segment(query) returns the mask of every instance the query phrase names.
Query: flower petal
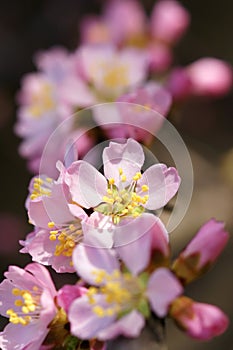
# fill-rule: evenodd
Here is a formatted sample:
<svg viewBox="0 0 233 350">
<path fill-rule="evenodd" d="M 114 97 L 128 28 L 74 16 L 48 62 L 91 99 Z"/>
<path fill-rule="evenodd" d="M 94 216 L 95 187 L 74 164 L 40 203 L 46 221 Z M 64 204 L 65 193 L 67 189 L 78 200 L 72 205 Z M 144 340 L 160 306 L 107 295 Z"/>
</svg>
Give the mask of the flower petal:
<svg viewBox="0 0 233 350">
<path fill-rule="evenodd" d="M 114 142 L 110 142 L 109 147 L 106 147 L 103 152 L 104 173 L 107 179 L 113 178 L 117 186 L 120 179 L 119 175 L 119 171 L 120 167 L 123 171 L 123 173 L 126 177 L 127 181 L 126 179 L 125 185 L 131 182 L 133 177 L 141 168 L 144 162 L 144 153 L 142 148 L 139 143 L 132 139 L 128 139 L 126 143 L 122 144 Z"/>
<path fill-rule="evenodd" d="M 71 326 L 71 333 L 81 339 L 88 339 L 95 338 L 100 330 L 105 328 L 110 325 L 114 320 L 114 316 L 99 317 L 96 313 L 93 312 L 93 305 L 89 301 L 87 296 L 83 296 L 78 298 L 71 304 L 68 316 Z M 99 306 L 104 304 L 104 296 L 96 296 L 95 299 Z"/>
<path fill-rule="evenodd" d="M 70 191 L 73 201 L 86 208 L 94 207 L 102 202 L 102 198 L 106 193 L 107 186 L 107 182 L 103 175 L 95 168 L 87 162 L 83 161 L 77 161 L 72 164 L 67 170 L 67 174 L 65 176 L 65 181 L 69 187 Z"/>
<path fill-rule="evenodd" d="M 110 216 L 106 216 L 101 214 L 97 212 L 93 212 L 90 216 L 82 225 L 84 235 L 84 239 L 83 242 L 87 245 L 99 248 L 112 248 L 113 246 L 113 235 L 115 227 Z"/>
<path fill-rule="evenodd" d="M 77 272 L 84 280 L 90 284 L 97 285 L 95 272 L 101 271 L 103 270 L 110 274 L 115 270 L 119 270 L 119 263 L 114 252 L 112 250 L 108 249 L 92 247 L 86 245 L 80 244 L 74 249 L 73 254 L 73 263 L 75 268 Z"/>
<path fill-rule="evenodd" d="M 145 323 L 144 318 L 138 311 L 134 310 L 128 314 L 104 329 L 99 332 L 98 333 L 98 339 L 103 340 L 107 340 L 112 339 L 120 335 L 122 335 L 126 337 L 138 337 Z"/>
<path fill-rule="evenodd" d="M 183 289 L 182 285 L 180 283 L 177 279 L 168 269 L 164 268 L 158 268 L 151 276 L 148 285 L 147 291 L 147 295 L 149 299 L 151 306 L 153 310 L 159 317 L 163 317 L 167 314 L 169 306 L 174 299 L 182 293 Z"/>
<path fill-rule="evenodd" d="M 157 222 L 158 219 L 154 214 L 144 213 L 143 215 L 137 218 L 132 220 L 128 219 L 122 220 L 120 224 L 116 228 L 114 235 L 114 245 L 117 252 L 126 265 L 133 274 L 136 275 L 141 272 L 146 268 L 149 263 L 151 252 L 151 245 L 152 231 Z M 143 254 L 139 254 L 137 253 L 143 250 Z"/>
<path fill-rule="evenodd" d="M 149 187 L 149 198 L 145 206 L 148 210 L 149 209 L 153 210 L 161 208 L 168 203 L 168 202 L 176 193 L 179 187 L 180 183 L 180 178 L 176 169 L 172 167 L 168 168 L 163 164 L 155 164 L 147 169 L 144 173 L 142 179 L 138 183 L 139 186 L 146 185 Z"/>
</svg>

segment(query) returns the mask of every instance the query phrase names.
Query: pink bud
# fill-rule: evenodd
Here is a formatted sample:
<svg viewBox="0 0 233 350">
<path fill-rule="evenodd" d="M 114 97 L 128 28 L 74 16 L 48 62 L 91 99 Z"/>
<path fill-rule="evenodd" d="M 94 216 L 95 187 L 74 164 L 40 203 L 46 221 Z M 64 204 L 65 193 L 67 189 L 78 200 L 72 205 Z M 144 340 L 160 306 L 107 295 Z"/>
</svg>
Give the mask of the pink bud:
<svg viewBox="0 0 233 350">
<path fill-rule="evenodd" d="M 210 96 L 221 96 L 229 92 L 232 86 L 233 79 L 232 68 L 229 64 L 221 60 L 213 58 L 202 58 L 189 65 L 187 68 L 187 73 L 192 84 L 193 94 L 199 95 Z"/>
<path fill-rule="evenodd" d="M 77 285 L 64 285 L 58 292 L 57 297 L 57 301 L 58 305 L 64 309 L 67 314 L 69 309 L 69 308 L 72 302 L 76 299 L 80 297 L 86 293 L 87 289 L 84 287 Z"/>
<path fill-rule="evenodd" d="M 164 43 L 155 43 L 157 44 L 153 44 L 148 47 L 148 57 L 150 69 L 153 72 L 162 72 L 168 69 L 171 64 L 173 59 L 171 50 L 168 46 L 163 44 Z"/>
<path fill-rule="evenodd" d="M 187 246 L 174 263 L 173 268 L 176 274 L 187 283 L 195 279 L 204 273 L 215 261 L 222 251 L 225 246 L 227 242 L 229 237 L 228 233 L 224 229 L 224 223 L 212 219 L 205 223 L 201 228 L 196 235 Z"/>
<path fill-rule="evenodd" d="M 228 326 L 229 322 L 228 318 L 218 307 L 208 304 L 201 303 L 195 302 L 190 299 L 186 297 L 179 297 L 173 304 L 170 311 L 171 315 L 181 328 L 182 327 L 187 333 L 187 334 L 193 338 L 200 340 L 209 340 L 216 336 L 220 335 L 225 332 Z"/>
<path fill-rule="evenodd" d="M 170 74 L 167 83 L 166 87 L 170 92 L 175 100 L 183 100 L 190 96 L 191 92 L 191 82 L 189 77 L 185 69 L 177 67 L 178 68 L 173 69 Z"/>
<path fill-rule="evenodd" d="M 180 4 L 174 0 L 164 0 L 159 2 L 155 4 L 152 14 L 151 21 L 151 32 L 154 37 L 171 44 L 178 41 L 182 36 L 185 32 L 189 24 L 190 20 L 190 16 L 186 9 Z"/>
<path fill-rule="evenodd" d="M 187 246 L 181 255 L 184 259 L 196 253 L 200 254 L 200 257 L 198 267 L 200 268 L 209 263 L 213 263 L 221 253 L 227 242 L 229 237 L 228 233 L 224 229 L 224 223 L 216 221 L 215 219 L 211 219 L 205 224 L 201 228 L 196 235 Z"/>
</svg>

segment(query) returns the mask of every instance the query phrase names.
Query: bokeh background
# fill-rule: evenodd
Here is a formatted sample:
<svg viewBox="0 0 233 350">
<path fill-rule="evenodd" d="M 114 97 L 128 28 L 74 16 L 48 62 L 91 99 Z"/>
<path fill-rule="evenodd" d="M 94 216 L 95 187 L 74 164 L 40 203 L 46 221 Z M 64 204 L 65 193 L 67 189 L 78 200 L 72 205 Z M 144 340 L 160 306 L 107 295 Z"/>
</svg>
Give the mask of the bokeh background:
<svg viewBox="0 0 233 350">
<path fill-rule="evenodd" d="M 0 0 L 0 162 L 1 166 L 0 177 L 0 269 L 1 279 L 9 264 L 16 264 L 23 267 L 30 261 L 29 256 L 19 254 L 18 240 L 23 238 L 31 229 L 27 221 L 24 203 L 27 193 L 27 188 L 31 175 L 27 170 L 25 161 L 19 157 L 17 150 L 20 141 L 15 135 L 13 130 L 16 118 L 16 107 L 15 97 L 20 85 L 20 81 L 23 75 L 34 70 L 32 58 L 36 51 L 57 45 L 61 45 L 71 50 L 76 49 L 79 39 L 79 24 L 85 13 L 99 13 L 104 0 L 10 0 Z M 230 327 L 225 334 L 208 343 L 204 343 L 191 340 L 176 328 L 171 321 L 168 321 L 167 333 L 168 345 L 171 350 L 190 349 L 232 350 L 233 340 L 233 275 L 232 271 L 233 261 L 233 143 L 233 97 L 232 93 L 225 97 L 217 99 L 196 99 L 184 104 L 174 118 L 173 122 L 183 138 L 190 152 L 193 163 L 195 182 L 193 198 L 185 218 L 172 235 L 171 239 L 174 255 L 184 246 L 202 224 L 212 217 L 226 222 L 226 226 L 231 234 L 230 242 L 215 267 L 203 278 L 189 286 L 186 294 L 200 301 L 216 304 L 228 314 L 231 320 Z M 232 15 L 233 11 L 233 2 L 229 0 L 190 0 L 181 2 L 190 11 L 192 18 L 191 26 L 183 39 L 175 48 L 176 63 L 185 65 L 203 56 L 213 56 L 233 63 L 233 47 L 232 43 L 233 27 Z M 154 3 L 153 0 L 142 1 L 148 14 Z M 2 326 L 5 320 L 1 320 Z"/>
</svg>

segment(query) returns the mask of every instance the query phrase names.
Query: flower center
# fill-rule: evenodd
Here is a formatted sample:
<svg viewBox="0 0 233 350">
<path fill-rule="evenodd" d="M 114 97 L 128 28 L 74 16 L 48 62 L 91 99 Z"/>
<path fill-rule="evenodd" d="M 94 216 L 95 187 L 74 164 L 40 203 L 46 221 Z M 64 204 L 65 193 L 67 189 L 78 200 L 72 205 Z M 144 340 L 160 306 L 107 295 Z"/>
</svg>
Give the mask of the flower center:
<svg viewBox="0 0 233 350">
<path fill-rule="evenodd" d="M 34 117 L 37 118 L 44 114 L 45 113 L 50 111 L 55 108 L 55 104 L 53 98 L 53 91 L 52 86 L 48 83 L 42 83 L 38 91 L 36 91 L 32 94 L 31 103 L 29 110 L 30 114 Z"/>
<path fill-rule="evenodd" d="M 51 194 L 53 182 L 53 179 L 49 177 L 47 177 L 43 176 L 45 177 L 37 177 L 33 179 L 33 184 L 32 186 L 33 188 L 31 192 L 30 199 L 33 200 L 44 195 L 46 196 L 50 196 Z"/>
<path fill-rule="evenodd" d="M 103 198 L 103 202 L 94 209 L 96 211 L 101 213 L 105 215 L 111 216 L 114 224 L 118 224 L 122 218 L 129 216 L 135 218 L 141 215 L 145 210 L 144 206 L 148 200 L 149 196 L 142 194 L 148 192 L 149 188 L 147 185 L 143 185 L 139 188 L 137 181 L 142 178 L 141 172 L 137 172 L 133 177 L 130 184 L 124 188 L 124 185 L 127 180 L 126 176 L 121 168 L 119 168 L 119 176 L 120 178 L 119 187 L 116 186 L 114 179 L 108 179 L 108 187 L 106 195 Z"/>
<path fill-rule="evenodd" d="M 96 283 L 100 283 L 104 285 L 97 287 L 90 287 L 87 293 L 88 298 L 90 304 L 93 305 L 92 311 L 100 317 L 117 315 L 119 317 L 123 314 L 128 312 L 133 309 L 137 308 L 144 296 L 143 296 L 145 289 L 139 278 L 133 276 L 128 273 L 122 273 L 118 270 L 114 270 L 111 275 L 103 270 L 98 271 L 93 271 L 93 273 L 96 277 L 95 279 Z M 99 305 L 95 297 L 99 295 L 103 295 L 105 304 L 104 306 Z"/>
<path fill-rule="evenodd" d="M 38 319 L 40 314 L 41 307 L 40 304 L 40 300 L 41 292 L 37 286 L 34 286 L 32 291 L 25 290 L 21 290 L 17 288 L 13 288 L 11 293 L 15 296 L 19 297 L 19 298 L 15 300 L 14 304 L 17 308 L 17 310 L 9 309 L 6 312 L 7 315 L 9 315 L 9 321 L 14 324 L 28 325 L 33 319 Z"/>
<path fill-rule="evenodd" d="M 50 230 L 50 235 L 49 239 L 52 241 L 58 241 L 58 243 L 55 250 L 54 255 L 57 256 L 64 255 L 62 256 L 70 257 L 72 256 L 73 250 L 78 243 L 82 240 L 83 236 L 83 234 L 81 226 L 81 221 L 77 219 L 77 220 L 71 223 L 66 224 L 57 226 L 54 222 L 48 222 L 48 227 L 53 230 Z"/>
<path fill-rule="evenodd" d="M 104 67 L 104 78 L 103 76 L 104 83 L 106 87 L 111 88 L 122 86 L 126 86 L 129 84 L 128 77 L 128 68 L 127 66 L 123 64 L 120 64 L 117 62 L 114 63 L 116 64 L 112 64 L 106 67 Z"/>
</svg>

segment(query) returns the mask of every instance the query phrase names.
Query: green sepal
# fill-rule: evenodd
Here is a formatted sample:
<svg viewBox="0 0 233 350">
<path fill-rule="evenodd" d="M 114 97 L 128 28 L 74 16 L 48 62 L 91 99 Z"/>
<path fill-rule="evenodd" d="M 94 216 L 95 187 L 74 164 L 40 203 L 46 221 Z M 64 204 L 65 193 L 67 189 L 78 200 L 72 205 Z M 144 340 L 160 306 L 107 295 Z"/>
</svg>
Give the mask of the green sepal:
<svg viewBox="0 0 233 350">
<path fill-rule="evenodd" d="M 181 255 L 177 258 L 173 264 L 172 269 L 173 271 L 180 280 L 185 284 L 187 284 L 195 280 L 200 277 L 206 272 L 208 271 L 211 265 L 212 264 L 208 263 L 201 267 L 199 267 L 200 255 L 201 254 L 197 253 L 191 255 L 187 257 L 182 257 L 182 255 Z"/>
<path fill-rule="evenodd" d="M 150 309 L 148 301 L 144 298 L 142 299 L 141 299 L 137 307 L 137 309 L 145 318 L 149 318 L 150 316 Z"/>
<path fill-rule="evenodd" d="M 70 335 L 66 337 L 64 344 L 64 349 L 67 350 L 76 350 L 78 349 L 78 345 L 82 342 L 79 339 L 72 335 Z"/>
<path fill-rule="evenodd" d="M 145 288 L 146 288 L 146 287 L 148 283 L 149 278 L 149 274 L 146 272 L 141 273 L 138 277 L 138 278 L 142 287 Z"/>
</svg>

